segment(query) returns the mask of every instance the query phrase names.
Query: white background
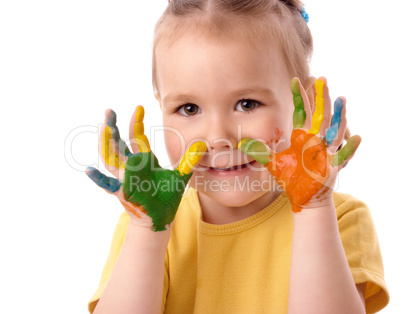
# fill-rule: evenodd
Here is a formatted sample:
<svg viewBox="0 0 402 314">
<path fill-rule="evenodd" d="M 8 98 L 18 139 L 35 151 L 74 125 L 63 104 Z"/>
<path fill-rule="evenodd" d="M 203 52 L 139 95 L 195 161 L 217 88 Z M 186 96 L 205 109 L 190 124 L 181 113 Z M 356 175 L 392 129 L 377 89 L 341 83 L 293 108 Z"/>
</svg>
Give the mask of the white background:
<svg viewBox="0 0 402 314">
<path fill-rule="evenodd" d="M 122 209 L 118 201 L 95 186 L 82 171 L 88 165 L 98 166 L 96 129 L 104 118 L 104 109 L 111 107 L 117 112 L 122 137 L 127 138 L 128 123 L 135 106 L 141 104 L 146 108 L 145 122 L 147 134 L 162 165 L 169 166 L 160 130 L 161 116 L 151 87 L 151 49 L 154 24 L 167 5 L 165 0 L 141 1 L 90 1 L 86 0 L 52 1 L 0 1 L 0 42 L 1 164 L 2 168 L 0 226 L 1 256 L 0 261 L 1 313 L 28 313 L 35 309 L 41 313 L 86 313 L 87 302 L 95 291 L 107 256 L 114 228 Z M 336 0 L 325 1 L 306 0 L 306 7 L 311 19 L 309 23 L 315 42 L 315 51 L 312 64 L 313 74 L 327 76 L 332 98 L 343 94 L 348 100 L 348 121 L 352 133 L 362 135 L 363 141 L 354 158 L 340 176 L 338 190 L 349 193 L 365 201 L 370 207 L 381 245 L 387 282 L 392 300 L 383 313 L 402 313 L 401 263 L 402 218 L 401 193 L 401 85 L 401 2 L 396 0 L 385 2 Z"/>
</svg>

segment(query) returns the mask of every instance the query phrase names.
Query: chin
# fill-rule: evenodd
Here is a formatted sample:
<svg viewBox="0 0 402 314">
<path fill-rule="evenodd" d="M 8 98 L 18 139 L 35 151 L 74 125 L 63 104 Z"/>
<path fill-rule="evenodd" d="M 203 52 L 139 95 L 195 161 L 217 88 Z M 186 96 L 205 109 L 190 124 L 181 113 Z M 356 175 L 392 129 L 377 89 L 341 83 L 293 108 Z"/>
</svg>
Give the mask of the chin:
<svg viewBox="0 0 402 314">
<path fill-rule="evenodd" d="M 245 188 L 242 190 L 237 186 L 232 185 L 228 187 L 224 188 L 216 189 L 209 187 L 209 188 L 204 185 L 198 186 L 197 187 L 190 185 L 193 187 L 200 193 L 206 196 L 222 206 L 229 207 L 239 207 L 244 206 L 258 199 L 267 193 L 267 191 L 258 191 L 248 190 Z"/>
</svg>

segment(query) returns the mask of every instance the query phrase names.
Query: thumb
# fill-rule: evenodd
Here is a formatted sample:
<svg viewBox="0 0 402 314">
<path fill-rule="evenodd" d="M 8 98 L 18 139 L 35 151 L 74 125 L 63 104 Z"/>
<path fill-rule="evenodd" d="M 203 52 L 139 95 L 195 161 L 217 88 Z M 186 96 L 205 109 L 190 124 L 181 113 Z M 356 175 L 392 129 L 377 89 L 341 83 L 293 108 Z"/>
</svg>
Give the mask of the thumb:
<svg viewBox="0 0 402 314">
<path fill-rule="evenodd" d="M 245 138 L 240 141 L 238 145 L 238 149 L 249 156 L 254 159 L 262 165 L 265 166 L 271 161 L 270 157 L 271 155 L 270 149 L 268 146 L 261 142 L 253 139 Z"/>
<path fill-rule="evenodd" d="M 189 174 L 199 161 L 201 160 L 205 153 L 207 149 L 205 142 L 199 141 L 191 145 L 182 158 L 178 167 L 176 168 L 182 176 L 186 174 Z"/>
</svg>

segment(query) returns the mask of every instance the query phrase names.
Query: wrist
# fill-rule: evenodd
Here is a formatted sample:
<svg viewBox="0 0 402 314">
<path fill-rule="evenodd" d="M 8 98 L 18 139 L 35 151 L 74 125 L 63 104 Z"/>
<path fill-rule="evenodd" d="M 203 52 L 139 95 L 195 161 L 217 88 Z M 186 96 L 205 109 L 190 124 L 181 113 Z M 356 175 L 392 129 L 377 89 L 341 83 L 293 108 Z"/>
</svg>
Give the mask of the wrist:
<svg viewBox="0 0 402 314">
<path fill-rule="evenodd" d="M 163 249 L 165 250 L 169 241 L 171 232 L 171 226 L 166 226 L 166 230 L 160 231 L 154 231 L 148 226 L 142 226 L 137 224 L 131 220 L 128 225 L 126 237 L 126 241 L 135 241 L 139 245 L 144 248 L 153 249 Z"/>
<path fill-rule="evenodd" d="M 293 215 L 306 214 L 312 214 L 315 212 L 321 212 L 319 213 L 326 212 L 330 212 L 335 211 L 335 207 L 332 196 L 327 198 L 323 199 L 310 200 L 307 205 L 305 205 L 301 206 L 301 210 L 300 212 L 296 212 L 292 211 Z"/>
<path fill-rule="evenodd" d="M 332 199 L 324 204 L 319 202 L 310 204 L 302 209 L 301 211 L 296 213 L 292 211 L 293 220 L 294 224 L 303 224 L 308 225 L 312 223 L 323 224 L 329 223 L 330 221 L 337 222 L 337 218 L 335 206 Z"/>
<path fill-rule="evenodd" d="M 296 241 L 300 244 L 307 250 L 314 250 L 313 247 L 322 247 L 338 245 L 340 240 L 339 230 L 335 206 L 326 206 L 318 207 L 307 208 L 298 213 L 293 213 L 293 242 Z M 321 254 L 321 249 L 316 251 L 317 256 Z"/>
</svg>

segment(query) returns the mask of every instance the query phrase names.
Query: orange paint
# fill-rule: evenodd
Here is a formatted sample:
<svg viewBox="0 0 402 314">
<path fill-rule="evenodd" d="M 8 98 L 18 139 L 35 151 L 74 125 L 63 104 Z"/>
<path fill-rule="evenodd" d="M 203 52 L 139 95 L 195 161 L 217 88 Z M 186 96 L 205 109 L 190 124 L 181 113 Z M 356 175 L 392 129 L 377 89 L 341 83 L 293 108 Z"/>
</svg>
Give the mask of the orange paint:
<svg viewBox="0 0 402 314">
<path fill-rule="evenodd" d="M 130 206 L 126 204 L 122 203 L 125 209 L 136 216 L 136 217 L 141 218 L 141 215 L 134 209 Z M 136 206 L 136 209 L 138 209 L 145 214 L 147 214 L 146 210 L 141 206 Z"/>
<path fill-rule="evenodd" d="M 271 173 L 275 176 L 277 181 L 285 191 L 292 205 L 293 212 L 300 212 L 303 206 L 308 205 L 312 197 L 316 195 L 319 191 L 323 189 L 329 178 L 329 160 L 326 148 L 325 141 L 314 135 L 308 133 L 301 129 L 295 129 L 292 134 L 290 148 L 280 153 L 271 153 L 271 162 L 268 162 L 266 166 Z"/>
<path fill-rule="evenodd" d="M 141 215 L 136 212 L 136 211 L 131 208 L 130 208 L 127 210 L 136 216 L 136 217 L 141 218 Z"/>
</svg>

